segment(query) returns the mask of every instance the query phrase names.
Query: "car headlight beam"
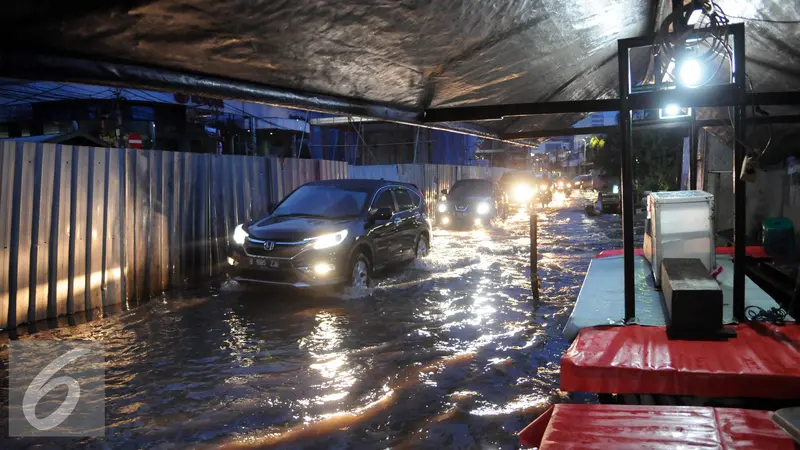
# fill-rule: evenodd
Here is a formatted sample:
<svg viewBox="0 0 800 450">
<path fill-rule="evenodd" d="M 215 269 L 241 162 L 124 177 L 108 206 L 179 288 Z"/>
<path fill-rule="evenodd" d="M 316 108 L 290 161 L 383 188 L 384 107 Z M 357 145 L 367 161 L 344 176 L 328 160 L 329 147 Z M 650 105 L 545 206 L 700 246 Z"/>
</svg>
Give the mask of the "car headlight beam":
<svg viewBox="0 0 800 450">
<path fill-rule="evenodd" d="M 313 242 L 313 248 L 318 250 L 320 249 L 324 249 L 336 246 L 342 243 L 347 236 L 348 232 L 346 229 L 335 233 L 332 233 L 308 239 L 309 242 Z"/>
<path fill-rule="evenodd" d="M 482 202 L 477 205 L 477 206 L 476 210 L 479 215 L 484 215 L 489 213 L 491 208 L 489 204 L 486 202 Z"/>
<path fill-rule="evenodd" d="M 520 202 L 525 202 L 530 199 L 531 195 L 532 195 L 532 191 L 530 186 L 526 184 L 520 184 L 515 186 L 513 190 L 513 194 L 515 201 Z"/>
<path fill-rule="evenodd" d="M 439 203 L 438 208 L 437 206 L 438 212 L 442 213 L 447 211 L 447 203 L 441 202 L 443 203 Z"/>
<path fill-rule="evenodd" d="M 240 245 L 244 245 L 245 240 L 249 235 L 243 228 L 243 224 L 239 224 L 235 229 L 233 235 L 233 240 L 236 244 Z"/>
</svg>

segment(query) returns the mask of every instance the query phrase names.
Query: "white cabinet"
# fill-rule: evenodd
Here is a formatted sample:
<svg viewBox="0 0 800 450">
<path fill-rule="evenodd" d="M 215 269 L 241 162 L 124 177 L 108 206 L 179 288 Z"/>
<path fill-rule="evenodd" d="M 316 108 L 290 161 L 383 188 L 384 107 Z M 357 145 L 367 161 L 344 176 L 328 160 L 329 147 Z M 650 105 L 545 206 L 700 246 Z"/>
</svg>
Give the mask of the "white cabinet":
<svg viewBox="0 0 800 450">
<path fill-rule="evenodd" d="M 699 258 L 711 273 L 716 266 L 713 216 L 714 196 L 704 191 L 666 191 L 651 193 L 648 197 L 647 210 L 648 228 L 649 236 L 645 236 L 645 253 L 651 264 L 656 285 L 661 286 L 661 264 L 664 258 Z"/>
</svg>

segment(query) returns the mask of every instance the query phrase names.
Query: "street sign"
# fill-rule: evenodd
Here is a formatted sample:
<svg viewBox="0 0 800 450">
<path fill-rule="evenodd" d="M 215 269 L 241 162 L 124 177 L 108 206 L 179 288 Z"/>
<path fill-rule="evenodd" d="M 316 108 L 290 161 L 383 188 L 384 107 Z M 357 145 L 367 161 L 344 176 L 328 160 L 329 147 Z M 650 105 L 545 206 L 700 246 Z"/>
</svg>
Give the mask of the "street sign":
<svg viewBox="0 0 800 450">
<path fill-rule="evenodd" d="M 128 146 L 129 148 L 140 149 L 142 148 L 142 138 L 140 134 L 136 133 L 131 133 L 128 137 Z"/>
</svg>

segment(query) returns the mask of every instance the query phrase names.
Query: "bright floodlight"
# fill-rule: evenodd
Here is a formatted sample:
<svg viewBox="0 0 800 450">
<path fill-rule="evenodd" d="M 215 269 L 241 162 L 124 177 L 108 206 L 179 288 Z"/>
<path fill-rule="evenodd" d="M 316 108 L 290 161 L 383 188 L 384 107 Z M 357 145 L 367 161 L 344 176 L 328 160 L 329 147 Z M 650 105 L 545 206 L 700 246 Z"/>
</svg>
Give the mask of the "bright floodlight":
<svg viewBox="0 0 800 450">
<path fill-rule="evenodd" d="M 697 87 L 701 81 L 702 66 L 696 59 L 687 59 L 680 64 L 679 69 L 679 79 L 682 84 L 688 87 Z"/>
<path fill-rule="evenodd" d="M 680 106 L 676 104 L 669 104 L 664 108 L 664 112 L 666 116 L 676 116 L 680 114 L 681 110 Z"/>
</svg>

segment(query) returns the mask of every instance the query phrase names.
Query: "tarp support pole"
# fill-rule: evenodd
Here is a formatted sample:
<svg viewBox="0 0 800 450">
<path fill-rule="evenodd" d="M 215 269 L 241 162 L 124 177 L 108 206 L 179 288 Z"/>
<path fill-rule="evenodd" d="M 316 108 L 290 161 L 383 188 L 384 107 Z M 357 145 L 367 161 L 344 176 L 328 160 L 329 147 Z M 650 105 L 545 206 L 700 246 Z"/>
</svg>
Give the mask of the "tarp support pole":
<svg viewBox="0 0 800 450">
<path fill-rule="evenodd" d="M 622 141 L 621 166 L 621 204 L 623 224 L 624 280 L 624 286 L 625 322 L 630 321 L 635 318 L 635 293 L 633 217 L 634 213 L 632 169 L 633 169 L 633 155 L 631 125 L 631 113 L 628 100 L 630 95 L 629 60 L 628 45 L 621 40 L 618 44 L 619 79 L 620 114 L 619 119 Z"/>
<path fill-rule="evenodd" d="M 741 179 L 741 175 L 745 157 L 745 149 L 744 145 L 746 134 L 743 108 L 740 103 L 733 107 L 734 145 L 733 181 L 734 197 L 734 248 L 733 311 L 735 319 L 741 321 L 745 320 L 745 281 L 746 259 L 746 188 L 745 181 Z M 734 82 L 743 97 L 745 92 L 745 43 L 743 27 L 733 28 L 734 48 Z"/>
<path fill-rule="evenodd" d="M 539 300 L 538 257 L 538 223 L 537 210 L 531 205 L 530 212 L 530 278 L 532 294 L 534 300 Z"/>
<path fill-rule="evenodd" d="M 699 128 L 696 119 L 696 113 L 695 109 L 692 109 L 692 113 L 689 130 L 689 159 L 690 163 L 689 170 L 689 190 L 698 190 L 697 184 L 698 178 L 697 174 L 698 168 L 698 150 Z"/>
</svg>

